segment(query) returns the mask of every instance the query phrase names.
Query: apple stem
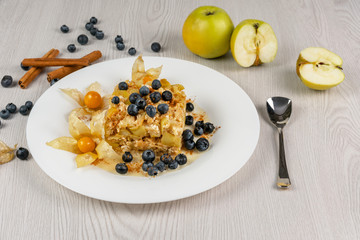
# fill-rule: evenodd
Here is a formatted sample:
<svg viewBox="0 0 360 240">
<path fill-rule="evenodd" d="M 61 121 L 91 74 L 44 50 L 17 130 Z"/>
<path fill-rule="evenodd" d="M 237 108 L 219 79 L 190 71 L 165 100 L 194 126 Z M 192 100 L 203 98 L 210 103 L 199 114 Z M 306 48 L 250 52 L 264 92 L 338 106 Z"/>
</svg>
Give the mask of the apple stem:
<svg viewBox="0 0 360 240">
<path fill-rule="evenodd" d="M 343 70 L 343 68 L 339 66 L 337 66 L 337 68 Z"/>
<path fill-rule="evenodd" d="M 256 23 L 252 26 L 255 28 L 257 34 L 257 30 L 259 27 L 259 23 Z"/>
<path fill-rule="evenodd" d="M 206 16 L 213 15 L 214 15 L 214 12 L 209 12 L 211 11 L 207 12 L 206 11 Z"/>
</svg>

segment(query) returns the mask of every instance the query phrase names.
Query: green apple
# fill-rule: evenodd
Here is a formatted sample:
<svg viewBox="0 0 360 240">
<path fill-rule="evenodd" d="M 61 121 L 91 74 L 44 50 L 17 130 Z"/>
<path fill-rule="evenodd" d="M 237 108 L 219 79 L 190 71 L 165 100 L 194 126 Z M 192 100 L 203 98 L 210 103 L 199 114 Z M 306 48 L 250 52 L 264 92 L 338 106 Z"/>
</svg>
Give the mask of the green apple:
<svg viewBox="0 0 360 240">
<path fill-rule="evenodd" d="M 232 32 L 234 28 L 232 21 L 226 12 L 220 8 L 212 6 L 203 6 L 194 10 L 187 18 L 183 26 L 182 34 L 184 42 L 188 49 L 195 54 L 205 58 L 214 58 L 219 57 L 227 53 L 230 48 L 230 40 Z"/>
<path fill-rule="evenodd" d="M 342 70 L 342 65 L 343 61 L 338 55 L 324 48 L 316 47 L 310 47 L 301 51 L 297 61 L 296 67 L 296 71 L 298 75 L 304 84 L 308 87 L 312 89 L 319 90 L 325 90 L 333 87 L 339 84 L 344 80 L 345 76 Z"/>
<path fill-rule="evenodd" d="M 277 52 L 278 46 L 276 37 L 274 32 L 270 25 L 265 22 L 258 20 L 252 19 L 248 19 L 241 22 L 235 29 L 232 35 L 231 40 L 231 51 L 234 58 L 239 65 L 243 67 L 249 67 L 254 65 L 258 65 L 262 63 L 267 63 L 272 62 L 275 58 Z"/>
</svg>

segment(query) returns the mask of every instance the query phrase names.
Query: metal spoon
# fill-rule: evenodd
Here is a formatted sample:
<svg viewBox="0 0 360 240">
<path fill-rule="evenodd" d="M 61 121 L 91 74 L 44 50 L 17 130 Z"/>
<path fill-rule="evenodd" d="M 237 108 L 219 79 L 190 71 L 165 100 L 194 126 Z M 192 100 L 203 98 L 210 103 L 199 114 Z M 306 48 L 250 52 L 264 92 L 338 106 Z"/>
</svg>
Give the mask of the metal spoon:
<svg viewBox="0 0 360 240">
<path fill-rule="evenodd" d="M 289 188 L 291 185 L 286 163 L 285 154 L 283 135 L 283 129 L 290 117 L 292 109 L 292 102 L 290 99 L 283 97 L 272 97 L 267 100 L 267 111 L 271 122 L 275 125 L 278 130 L 279 134 L 279 170 L 277 182 L 277 186 L 280 188 Z"/>
</svg>

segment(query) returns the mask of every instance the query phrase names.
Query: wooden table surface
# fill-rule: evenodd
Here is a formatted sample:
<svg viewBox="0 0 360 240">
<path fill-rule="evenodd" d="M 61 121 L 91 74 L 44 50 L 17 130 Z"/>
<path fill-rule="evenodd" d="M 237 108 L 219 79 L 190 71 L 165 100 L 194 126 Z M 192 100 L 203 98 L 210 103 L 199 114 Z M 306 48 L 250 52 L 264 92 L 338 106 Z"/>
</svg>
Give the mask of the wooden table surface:
<svg viewBox="0 0 360 240">
<path fill-rule="evenodd" d="M 45 174 L 31 157 L 28 161 L 15 160 L 0 166 L 0 239 L 327 239 L 360 239 L 360 105 L 358 72 L 360 61 L 360 2 L 356 0 L 310 1 L 250 1 L 240 0 L 218 1 L 113 1 L 1 0 L 0 5 L 1 36 L 0 41 L 0 75 L 10 74 L 17 81 L 25 72 L 18 67 L 24 57 L 39 57 L 51 48 L 59 48 L 61 57 L 80 57 L 94 50 L 101 50 L 104 56 L 101 61 L 126 57 L 128 48 L 132 46 L 145 56 L 163 56 L 183 59 L 205 65 L 226 75 L 247 92 L 257 108 L 260 119 L 261 131 L 257 148 L 245 166 L 226 182 L 206 192 L 184 199 L 165 203 L 141 205 L 121 204 L 99 201 L 75 193 L 58 184 Z M 271 24 L 277 36 L 279 48 L 275 61 L 259 67 L 241 68 L 233 59 L 230 52 L 223 57 L 212 60 L 203 59 L 191 53 L 184 45 L 181 34 L 182 26 L 188 14 L 199 5 L 216 5 L 226 10 L 236 26 L 240 21 L 249 18 L 261 19 Z M 345 80 L 341 85 L 326 91 L 314 91 L 304 86 L 295 74 L 295 64 L 300 50 L 310 46 L 324 47 L 342 56 Z M 285 130 L 286 151 L 289 171 L 293 182 L 293 189 L 280 192 L 275 186 L 278 164 L 277 131 L 269 124 L 265 108 L 265 99 L 276 95 L 285 96 L 293 99 L 293 113 L 289 124 Z M 25 91 L 16 86 L 7 89 L 0 87 L 0 109 L 10 102 L 20 106 L 27 100 L 36 101 L 49 86 L 44 72 Z M 17 113 L 8 120 L 1 120 L 0 139 L 11 145 L 27 146 L 25 135 L 27 118 Z M 89 35 L 89 45 L 79 46 L 75 54 L 66 51 L 67 44 L 76 43 L 77 35 L 88 32 L 83 27 L 92 15 L 99 19 L 98 27 L 103 30 L 106 36 L 104 40 L 97 40 Z M 123 52 L 116 49 L 113 38 L 120 33 L 125 39 L 126 48 Z M 160 53 L 153 53 L 149 47 L 156 40 L 164 46 Z M 67 24 L 71 30 L 65 35 L 58 30 L 62 24 Z"/>
</svg>

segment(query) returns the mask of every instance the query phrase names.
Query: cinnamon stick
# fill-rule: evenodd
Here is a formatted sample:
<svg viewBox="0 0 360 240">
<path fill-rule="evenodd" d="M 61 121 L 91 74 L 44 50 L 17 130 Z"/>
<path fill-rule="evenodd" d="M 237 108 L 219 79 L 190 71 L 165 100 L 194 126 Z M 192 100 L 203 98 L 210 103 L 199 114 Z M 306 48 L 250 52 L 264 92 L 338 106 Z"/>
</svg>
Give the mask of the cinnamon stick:
<svg viewBox="0 0 360 240">
<path fill-rule="evenodd" d="M 70 67 L 64 67 L 60 68 L 48 73 L 47 78 L 48 81 L 51 82 L 51 80 L 56 79 L 60 79 L 84 67 L 80 66 L 72 66 Z M 102 57 L 102 53 L 99 51 L 94 51 L 87 55 L 86 55 L 80 59 L 88 59 L 90 62 L 91 63 L 97 60 Z"/>
<path fill-rule="evenodd" d="M 56 66 L 88 66 L 90 62 L 89 61 L 88 59 L 72 59 L 48 58 L 29 58 L 23 60 L 22 63 L 23 66 L 43 67 Z"/>
<path fill-rule="evenodd" d="M 42 72 L 44 68 L 40 67 L 31 67 L 24 75 L 19 81 L 18 83 L 22 89 L 28 88 L 26 87 Z M 52 49 L 46 53 L 42 58 L 47 58 L 51 57 L 52 58 L 56 57 L 59 53 L 59 50 L 55 49 Z"/>
</svg>

